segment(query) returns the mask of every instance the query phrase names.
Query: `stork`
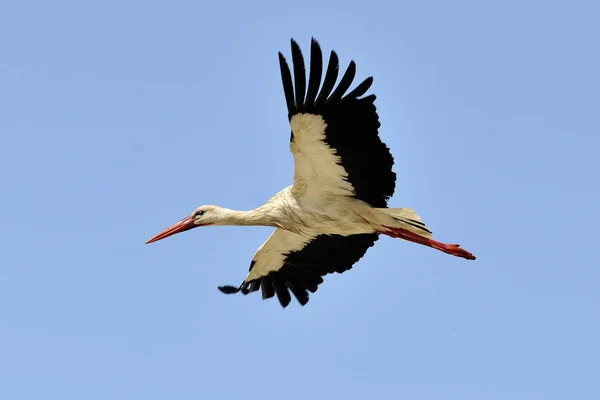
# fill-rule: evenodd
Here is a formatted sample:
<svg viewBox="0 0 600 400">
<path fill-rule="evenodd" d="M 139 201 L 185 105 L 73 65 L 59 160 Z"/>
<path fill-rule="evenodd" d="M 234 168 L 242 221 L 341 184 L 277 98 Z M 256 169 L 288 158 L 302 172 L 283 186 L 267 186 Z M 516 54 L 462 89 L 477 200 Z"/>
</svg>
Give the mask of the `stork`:
<svg viewBox="0 0 600 400">
<path fill-rule="evenodd" d="M 347 94 L 356 74 L 356 63 L 351 62 L 334 90 L 339 68 L 338 56 L 332 50 L 322 84 L 321 83 L 323 65 L 322 52 L 317 41 L 313 38 L 311 44 L 310 71 L 307 85 L 304 58 L 298 45 L 292 38 L 291 49 L 294 75 L 293 80 L 286 58 L 279 52 L 279 63 L 291 129 L 290 148 L 294 161 L 294 183 L 276 194 L 262 206 L 250 211 L 236 211 L 212 205 L 199 206 L 189 215 L 145 242 L 154 242 L 184 231 L 203 226 L 233 225 L 240 226 L 270 226 L 275 228 L 271 235 L 258 249 L 250 264 L 249 272 L 239 286 L 219 286 L 222 292 L 228 294 L 241 292 L 245 295 L 261 289 L 263 299 L 271 298 L 276 294 L 282 307 L 287 307 L 291 300 L 290 290 L 301 305 L 307 304 L 310 292 L 315 292 L 326 274 L 347 271 L 373 246 L 381 234 L 420 244 L 462 258 L 475 260 L 474 255 L 455 244 L 446 244 L 433 240 L 431 232 L 416 213 L 410 208 L 387 208 L 387 201 L 394 193 L 396 176 L 392 169 L 394 161 L 389 149 L 378 136 L 379 120 L 374 103 L 375 95 L 363 96 L 372 84 L 374 78 L 368 77 Z"/>
</svg>

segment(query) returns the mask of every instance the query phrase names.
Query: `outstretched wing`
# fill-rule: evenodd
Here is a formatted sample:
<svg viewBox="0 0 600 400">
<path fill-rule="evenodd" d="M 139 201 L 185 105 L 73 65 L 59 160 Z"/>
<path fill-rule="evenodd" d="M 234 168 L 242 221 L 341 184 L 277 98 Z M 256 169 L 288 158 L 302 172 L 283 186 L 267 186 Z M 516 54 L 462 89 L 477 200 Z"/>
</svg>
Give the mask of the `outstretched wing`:
<svg viewBox="0 0 600 400">
<path fill-rule="evenodd" d="M 300 195 L 317 197 L 322 194 L 335 194 L 355 197 L 375 207 L 386 207 L 388 198 L 394 194 L 396 177 L 392 169 L 394 160 L 387 147 L 378 137 L 379 119 L 374 105 L 375 95 L 362 97 L 371 86 L 373 79 L 369 77 L 351 91 L 346 93 L 352 84 L 356 70 L 356 64 L 352 61 L 335 89 L 339 66 L 338 58 L 335 52 L 331 53 L 324 80 L 321 85 L 323 65 L 322 54 L 319 44 L 313 39 L 311 45 L 310 73 L 307 87 L 304 59 L 297 43 L 292 40 L 293 81 L 289 67 L 283 55 L 279 52 L 279 58 L 283 84 L 291 128 L 290 149 L 294 157 L 295 166 L 293 192 Z M 272 297 L 276 294 L 282 306 L 286 307 L 291 300 L 290 290 L 302 306 L 309 301 L 309 292 L 315 292 L 326 274 L 349 270 L 378 239 L 378 234 L 304 236 L 277 228 L 269 238 L 257 251 L 247 276 L 239 287 L 225 286 L 218 288 L 225 293 L 235 293 L 240 291 L 245 294 L 261 290 L 263 299 Z"/>
<path fill-rule="evenodd" d="M 363 234 L 347 236 L 335 235 L 321 235 L 308 237 L 277 228 L 257 251 L 251 263 L 249 272 L 245 279 L 239 287 L 227 286 L 218 287 L 221 291 L 228 294 L 240 292 L 247 294 L 262 289 L 262 299 L 272 298 L 276 293 L 282 306 L 286 307 L 291 301 L 290 290 L 301 305 L 305 305 L 309 300 L 309 291 L 314 293 L 323 281 L 322 276 L 335 272 L 341 273 L 351 268 L 378 239 L 378 234 Z"/>
<path fill-rule="evenodd" d="M 306 195 L 325 193 L 353 196 L 368 203 L 374 207 L 386 207 L 388 198 L 394 194 L 396 176 L 392 169 L 394 161 L 390 151 L 378 136 L 379 120 L 374 103 L 375 94 L 361 98 L 370 87 L 373 81 L 372 77 L 366 79 L 353 90 L 346 94 L 352 83 L 356 72 L 356 64 L 352 61 L 335 89 L 339 66 L 338 56 L 332 50 L 322 86 L 322 54 L 319 44 L 313 39 L 311 45 L 310 73 L 307 90 L 304 58 L 297 43 L 291 40 L 294 82 L 288 65 L 283 55 L 279 52 L 279 61 L 291 128 L 290 148 L 294 157 L 295 171 L 293 189 L 295 193 Z"/>
</svg>

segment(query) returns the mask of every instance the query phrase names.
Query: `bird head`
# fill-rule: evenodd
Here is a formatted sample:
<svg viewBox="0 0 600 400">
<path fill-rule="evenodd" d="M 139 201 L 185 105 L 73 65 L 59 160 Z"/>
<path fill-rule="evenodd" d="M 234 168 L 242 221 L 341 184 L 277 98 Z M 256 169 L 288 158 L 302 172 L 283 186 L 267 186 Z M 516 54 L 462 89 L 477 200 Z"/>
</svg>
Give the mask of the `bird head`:
<svg viewBox="0 0 600 400">
<path fill-rule="evenodd" d="M 153 237 L 146 242 L 146 244 L 151 243 L 188 230 L 202 226 L 213 225 L 219 222 L 222 216 L 221 207 L 206 205 L 197 208 L 189 215 Z"/>
</svg>

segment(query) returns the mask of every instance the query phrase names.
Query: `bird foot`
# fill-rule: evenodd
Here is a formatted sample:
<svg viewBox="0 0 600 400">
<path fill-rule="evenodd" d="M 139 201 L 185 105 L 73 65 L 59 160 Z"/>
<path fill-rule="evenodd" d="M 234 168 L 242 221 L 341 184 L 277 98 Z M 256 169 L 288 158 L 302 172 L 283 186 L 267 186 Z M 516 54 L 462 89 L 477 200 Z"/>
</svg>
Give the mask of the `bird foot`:
<svg viewBox="0 0 600 400">
<path fill-rule="evenodd" d="M 445 253 L 470 260 L 474 260 L 477 258 L 473 254 L 460 247 L 460 245 L 456 244 L 447 244 L 436 242 L 432 243 L 432 247 Z"/>
<path fill-rule="evenodd" d="M 451 255 L 471 260 L 475 260 L 476 258 L 473 254 L 463 249 L 457 244 L 447 244 L 439 242 L 429 238 L 423 237 L 417 234 L 402 228 L 398 228 L 386 227 L 386 230 L 379 232 L 395 238 L 399 238 L 416 243 L 427 246 Z"/>
</svg>

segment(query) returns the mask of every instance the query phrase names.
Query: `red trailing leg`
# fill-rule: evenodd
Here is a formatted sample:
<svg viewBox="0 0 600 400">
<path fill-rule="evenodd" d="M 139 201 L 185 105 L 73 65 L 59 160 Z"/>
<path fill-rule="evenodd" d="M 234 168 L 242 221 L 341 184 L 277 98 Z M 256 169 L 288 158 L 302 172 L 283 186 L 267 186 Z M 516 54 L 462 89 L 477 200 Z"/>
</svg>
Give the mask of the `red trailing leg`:
<svg viewBox="0 0 600 400">
<path fill-rule="evenodd" d="M 446 244 L 427 238 L 421 236 L 401 228 L 394 228 L 386 227 L 386 231 L 378 232 L 395 238 L 399 238 L 416 243 L 430 247 L 451 255 L 471 260 L 475 260 L 476 258 L 473 254 L 463 249 L 457 244 Z"/>
</svg>

